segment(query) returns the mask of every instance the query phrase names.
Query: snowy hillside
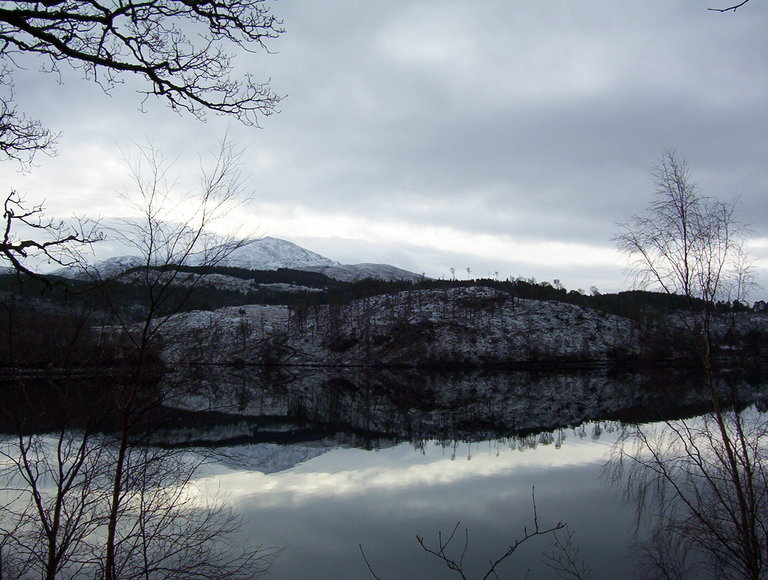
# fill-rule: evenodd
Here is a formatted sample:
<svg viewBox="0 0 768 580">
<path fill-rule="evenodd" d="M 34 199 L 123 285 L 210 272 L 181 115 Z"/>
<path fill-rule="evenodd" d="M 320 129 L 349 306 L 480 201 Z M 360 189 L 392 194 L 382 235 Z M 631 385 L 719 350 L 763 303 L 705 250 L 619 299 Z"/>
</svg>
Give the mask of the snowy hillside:
<svg viewBox="0 0 768 580">
<path fill-rule="evenodd" d="M 416 282 L 423 278 L 423 276 L 397 267 L 385 264 L 361 263 L 363 264 L 324 266 L 312 266 L 303 269 L 321 273 L 333 279 L 345 282 L 353 282 L 369 278 L 387 281 L 396 281 L 403 280 Z"/>
<path fill-rule="evenodd" d="M 357 300 L 348 305 L 328 305 L 310 308 L 254 305 L 242 308 L 226 308 L 213 312 L 185 314 L 174 324 L 165 358 L 170 361 L 232 362 L 236 360 L 257 364 L 357 366 L 463 366 L 520 364 L 538 361 L 553 362 L 608 361 L 613 357 L 637 353 L 638 347 L 633 323 L 628 319 L 565 303 L 520 299 L 488 287 L 469 287 L 432 290 L 415 290 Z"/>
<path fill-rule="evenodd" d="M 639 361 L 697 361 L 677 315 L 653 321 L 633 319 L 582 306 L 557 301 L 525 299 L 492 287 L 471 286 L 408 290 L 358 299 L 346 304 L 281 305 L 229 307 L 210 312 L 193 312 L 179 315 L 167 328 L 165 360 L 174 363 L 240 363 L 271 366 L 441 368 L 496 367 L 633 364 Z M 768 316 L 747 312 L 735 317 L 726 315 L 712 320 L 712 331 L 724 343 L 715 355 L 737 361 L 746 354 L 747 342 L 733 342 L 733 336 L 763 336 L 768 328 Z"/>
</svg>

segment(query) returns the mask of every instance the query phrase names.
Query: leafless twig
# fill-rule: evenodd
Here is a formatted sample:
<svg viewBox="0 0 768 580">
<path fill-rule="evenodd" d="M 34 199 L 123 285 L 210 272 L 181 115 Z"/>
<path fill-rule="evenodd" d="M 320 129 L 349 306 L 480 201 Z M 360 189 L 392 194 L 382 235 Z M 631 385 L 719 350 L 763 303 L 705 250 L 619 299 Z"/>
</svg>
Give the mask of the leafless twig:
<svg viewBox="0 0 768 580">
<path fill-rule="evenodd" d="M 735 11 L 749 2 L 751 0 L 744 0 L 737 4 L 724 8 L 710 8 L 707 10 L 714 11 L 724 13 L 724 12 Z"/>
</svg>

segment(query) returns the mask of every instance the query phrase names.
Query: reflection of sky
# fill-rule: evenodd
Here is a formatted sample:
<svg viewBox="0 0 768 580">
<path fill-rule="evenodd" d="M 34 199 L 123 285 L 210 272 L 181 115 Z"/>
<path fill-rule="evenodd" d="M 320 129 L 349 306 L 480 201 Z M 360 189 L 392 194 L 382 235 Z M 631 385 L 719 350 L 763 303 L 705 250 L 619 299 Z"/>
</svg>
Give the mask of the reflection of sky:
<svg viewBox="0 0 768 580">
<path fill-rule="evenodd" d="M 357 545 L 362 543 L 376 573 L 383 578 L 444 578 L 451 574 L 417 546 L 415 534 L 435 539 L 439 531 L 450 532 L 459 520 L 471 535 L 466 567 L 471 578 L 478 574 L 485 563 L 502 552 L 533 522 L 532 491 L 534 485 L 539 522 L 543 527 L 564 520 L 575 531 L 578 544 L 595 577 L 629 577 L 626 557 L 630 542 L 631 512 L 601 475 L 612 437 L 604 436 L 595 442 L 588 435 L 581 440 L 572 431 L 560 449 L 551 444 L 521 451 L 502 442 L 460 443 L 455 448 L 428 442 L 422 450 L 406 444 L 383 450 L 337 449 L 283 472 L 267 475 L 257 472 L 228 471 L 215 478 L 246 517 L 247 535 L 253 541 L 286 549 L 274 566 L 274 578 L 352 579 L 369 577 Z M 501 578 L 523 577 L 530 566 L 530 579 L 555 577 L 553 572 L 541 564 L 542 552 L 549 550 L 550 539 L 540 537 L 527 543 L 502 570 Z"/>
<path fill-rule="evenodd" d="M 597 442 L 572 438 L 559 449 L 552 443 L 548 445 L 538 444 L 535 449 L 516 449 L 500 441 L 473 443 L 466 442 L 447 447 L 435 442 L 427 443 L 423 449 L 415 449 L 409 444 L 373 451 L 358 449 L 338 449 L 310 460 L 284 472 L 266 475 L 258 471 L 238 471 L 218 475 L 218 483 L 224 486 L 234 501 L 254 502 L 263 505 L 295 504 L 321 496 L 345 495 L 366 493 L 375 488 L 388 489 L 457 484 L 462 481 L 503 475 L 524 469 L 537 469 L 558 468 L 602 462 L 610 444 L 605 437 Z"/>
</svg>

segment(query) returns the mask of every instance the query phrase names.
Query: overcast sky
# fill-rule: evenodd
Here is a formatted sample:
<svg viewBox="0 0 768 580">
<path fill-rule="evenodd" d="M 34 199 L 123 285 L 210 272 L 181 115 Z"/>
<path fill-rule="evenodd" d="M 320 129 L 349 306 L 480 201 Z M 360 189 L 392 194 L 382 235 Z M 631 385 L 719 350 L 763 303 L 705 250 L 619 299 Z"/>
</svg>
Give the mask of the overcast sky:
<svg viewBox="0 0 768 580">
<path fill-rule="evenodd" d="M 283 238 L 344 263 L 384 262 L 435 277 L 465 276 L 525 276 L 550 281 L 557 278 L 568 288 L 626 289 L 624 261 L 612 246 L 615 223 L 647 206 L 653 186 L 650 169 L 668 147 L 684 155 L 703 193 L 727 200 L 739 195 L 741 216 L 753 225 L 762 285 L 768 286 L 768 4 L 755 0 L 735 13 L 721 14 L 706 10 L 718 1 L 581 2 L 423 1 L 282 0 L 272 9 L 284 22 L 286 33 L 270 45 L 273 52 L 240 55 L 236 70 L 270 80 L 275 91 L 286 96 L 278 114 L 263 120 L 260 129 L 242 127 L 234 121 L 211 116 L 206 124 L 171 111 L 157 100 L 142 104 L 131 79 L 106 96 L 98 86 L 64 70 L 63 83 L 30 67 L 15 78 L 18 106 L 61 134 L 58 157 L 39 157 L 31 174 L 21 176 L 11 162 L 0 165 L 1 179 L 35 201 L 44 199 L 52 214 L 122 215 L 117 193 L 127 181 L 122 155 L 135 142 L 154 141 L 186 176 L 192 174 L 199 155 L 215 147 L 225 133 L 247 150 L 244 159 L 254 200 L 240 215 L 256 233 Z M 768 290 L 760 289 L 752 298 L 766 297 Z"/>
</svg>

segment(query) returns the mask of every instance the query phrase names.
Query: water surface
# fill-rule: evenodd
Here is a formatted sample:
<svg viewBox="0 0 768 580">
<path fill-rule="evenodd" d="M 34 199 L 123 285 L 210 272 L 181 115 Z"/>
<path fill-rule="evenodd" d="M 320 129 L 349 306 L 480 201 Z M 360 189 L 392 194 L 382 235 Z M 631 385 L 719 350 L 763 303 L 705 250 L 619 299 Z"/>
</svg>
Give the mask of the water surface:
<svg viewBox="0 0 768 580">
<path fill-rule="evenodd" d="M 541 530 L 562 521 L 568 524 L 585 563 L 592 569 L 592 578 L 633 577 L 632 538 L 632 510 L 602 473 L 615 434 L 605 432 L 606 425 L 592 424 L 520 440 L 508 439 L 448 444 L 431 440 L 418 447 L 408 443 L 372 450 L 336 447 L 286 470 L 268 474 L 253 470 L 223 469 L 216 479 L 246 518 L 246 534 L 265 545 L 285 548 L 273 567 L 273 578 L 355 579 L 372 578 L 360 553 L 359 543 L 377 575 L 382 578 L 444 578 L 452 575 L 443 563 L 420 548 L 415 536 L 423 536 L 426 543 L 435 547 L 440 531 L 446 538 L 459 521 L 461 525 L 448 553 L 458 558 L 469 535 L 465 566 L 468 577 L 482 577 L 490 561 L 504 553 L 509 545 L 535 527 L 533 497 Z M 553 578 L 556 574 L 542 562 L 544 553 L 551 552 L 551 536 L 531 538 L 499 568 L 502 578 L 530 578 Z M 239 451 L 264 456 L 257 444 Z"/>
</svg>

